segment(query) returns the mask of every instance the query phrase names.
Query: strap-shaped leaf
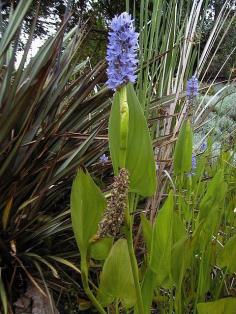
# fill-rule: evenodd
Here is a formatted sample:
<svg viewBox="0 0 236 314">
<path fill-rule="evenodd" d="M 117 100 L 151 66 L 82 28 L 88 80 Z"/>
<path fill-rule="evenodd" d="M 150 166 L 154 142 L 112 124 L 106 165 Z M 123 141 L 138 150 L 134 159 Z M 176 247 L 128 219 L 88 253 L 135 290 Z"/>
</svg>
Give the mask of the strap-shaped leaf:
<svg viewBox="0 0 236 314">
<path fill-rule="evenodd" d="M 86 256 L 89 244 L 90 239 L 96 232 L 98 228 L 98 224 L 104 211 L 106 204 L 105 198 L 101 192 L 92 179 L 88 172 L 80 168 L 75 179 L 72 186 L 71 197 L 71 213 L 72 223 L 73 229 L 75 236 L 81 255 Z"/>
<path fill-rule="evenodd" d="M 129 121 L 128 140 L 126 156 L 126 168 L 128 169 L 130 176 L 130 191 L 137 193 L 143 196 L 150 196 L 154 194 L 156 187 L 156 179 L 155 164 L 151 139 L 149 131 L 143 111 L 136 95 L 132 84 L 127 84 L 127 97 L 129 109 Z M 120 154 L 120 99 L 119 90 L 115 94 L 110 116 L 109 125 L 109 141 L 111 157 L 115 174 L 118 174 L 118 170 L 120 166 L 120 162 L 119 158 Z"/>
<path fill-rule="evenodd" d="M 192 166 L 192 138 L 193 138 L 191 125 L 189 120 L 185 121 L 180 130 L 176 144 L 174 154 L 174 171 L 175 175 L 186 173 L 190 173 Z"/>
<path fill-rule="evenodd" d="M 11 17 L 8 25 L 1 40 L 0 47 L 0 56 L 1 58 L 3 54 L 9 45 L 17 31 L 18 30 L 21 23 L 32 2 L 32 0 L 24 0 L 20 1 L 16 8 L 16 9 Z"/>
<path fill-rule="evenodd" d="M 102 272 L 100 277 L 99 298 L 102 304 L 106 305 L 110 303 L 115 299 L 120 301 L 127 307 L 134 305 L 136 301 L 136 295 L 130 260 L 128 250 L 127 241 L 124 239 L 120 239 L 115 243 L 110 252 L 104 264 Z"/>
</svg>

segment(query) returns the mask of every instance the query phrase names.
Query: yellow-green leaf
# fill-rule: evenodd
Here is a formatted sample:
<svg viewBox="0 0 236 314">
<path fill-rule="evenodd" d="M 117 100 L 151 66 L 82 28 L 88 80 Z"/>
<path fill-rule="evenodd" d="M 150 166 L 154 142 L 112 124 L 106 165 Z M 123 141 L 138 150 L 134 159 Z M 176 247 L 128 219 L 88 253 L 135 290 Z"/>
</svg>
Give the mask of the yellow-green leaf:
<svg viewBox="0 0 236 314">
<path fill-rule="evenodd" d="M 109 253 L 112 246 L 113 240 L 113 238 L 102 238 L 104 239 L 100 239 L 92 243 L 91 242 L 90 251 L 90 255 L 93 259 L 100 260 L 105 260 L 107 257 Z"/>
<path fill-rule="evenodd" d="M 98 224 L 101 219 L 103 213 L 106 206 L 106 202 L 103 195 L 92 179 L 88 172 L 80 168 L 73 183 L 71 194 L 71 211 L 72 223 L 73 229 L 75 236 L 81 255 L 86 256 L 90 240 L 92 236 L 96 234 L 98 228 Z"/>
<path fill-rule="evenodd" d="M 174 203 L 173 196 L 173 192 L 171 191 L 164 205 L 160 211 L 157 215 L 155 223 L 153 229 L 152 238 L 152 242 L 150 260 L 150 266 L 153 272 L 155 272 L 157 276 L 157 283 L 160 285 L 165 281 L 169 279 L 169 276 L 171 272 L 171 257 L 172 241 L 173 209 Z"/>
<path fill-rule="evenodd" d="M 231 314 L 236 313 L 236 298 L 230 297 L 228 298 L 226 298 L 215 301 L 214 302 L 200 303 L 197 306 L 198 314 Z"/>
<path fill-rule="evenodd" d="M 180 130 L 177 140 L 174 153 L 174 171 L 175 175 L 186 173 L 190 173 L 192 166 L 192 139 L 193 137 L 191 125 L 189 120 L 184 122 Z"/>
<path fill-rule="evenodd" d="M 156 174 L 152 143 L 146 120 L 142 109 L 134 90 L 132 84 L 127 84 L 127 96 L 129 111 L 129 122 L 128 139 L 126 157 L 126 168 L 128 169 L 130 176 L 130 191 L 145 196 L 149 196 L 153 195 L 156 189 Z M 120 154 L 120 99 L 119 90 L 115 94 L 110 116 L 109 125 L 109 142 L 111 157 L 115 174 L 117 174 L 120 166 L 120 162 L 119 158 Z"/>
<path fill-rule="evenodd" d="M 221 267 L 222 268 L 227 267 L 227 270 L 231 273 L 232 273 L 236 272 L 236 235 L 232 236 L 234 237 L 231 237 L 220 252 L 217 258 L 217 265 Z"/>
<path fill-rule="evenodd" d="M 101 273 L 100 280 L 99 292 L 98 297 L 102 304 L 106 305 L 112 302 L 116 299 L 122 302 L 126 307 L 130 307 L 134 305 L 136 301 L 136 295 L 130 260 L 127 243 L 126 239 L 119 239 L 113 246 L 105 262 Z"/>
</svg>

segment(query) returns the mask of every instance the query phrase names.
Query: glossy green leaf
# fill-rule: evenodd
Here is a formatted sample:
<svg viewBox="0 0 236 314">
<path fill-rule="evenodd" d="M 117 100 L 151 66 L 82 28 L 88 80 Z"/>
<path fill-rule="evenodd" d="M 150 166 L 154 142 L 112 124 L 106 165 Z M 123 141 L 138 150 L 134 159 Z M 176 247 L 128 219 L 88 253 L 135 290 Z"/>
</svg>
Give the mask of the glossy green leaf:
<svg viewBox="0 0 236 314">
<path fill-rule="evenodd" d="M 102 214 L 105 208 L 106 204 L 105 199 L 103 195 L 90 176 L 88 172 L 80 168 L 75 179 L 73 183 L 71 194 L 71 213 L 72 223 L 73 229 L 75 236 L 81 255 L 86 256 L 90 240 L 97 230 L 99 221 L 101 220 Z"/>
<path fill-rule="evenodd" d="M 191 171 L 192 167 L 192 145 L 193 137 L 191 125 L 189 120 L 188 120 L 183 123 L 183 124 L 180 130 L 177 140 L 174 153 L 174 171 L 175 175 L 181 174 L 188 173 Z"/>
<path fill-rule="evenodd" d="M 230 297 L 228 298 L 226 298 L 215 301 L 214 302 L 200 303 L 197 306 L 198 314 L 231 314 L 236 313 L 236 298 Z"/>
<path fill-rule="evenodd" d="M 233 235 L 235 236 L 231 237 L 220 252 L 217 258 L 217 265 L 221 267 L 222 268 L 227 267 L 227 271 L 231 273 L 236 272 L 236 235 Z"/>
<path fill-rule="evenodd" d="M 113 238 L 104 238 L 102 239 L 101 239 L 92 243 L 91 242 L 90 251 L 90 255 L 93 259 L 100 260 L 105 260 L 107 257 L 109 253 L 113 243 Z"/>
<path fill-rule="evenodd" d="M 136 301 L 136 295 L 130 260 L 128 250 L 127 241 L 124 239 L 120 239 L 115 243 L 110 252 L 105 262 L 101 273 L 100 280 L 99 292 L 98 297 L 102 304 L 106 305 L 110 303 L 115 299 L 117 299 L 123 303 L 127 307 L 134 305 Z"/>
<path fill-rule="evenodd" d="M 155 223 L 153 228 L 152 241 L 150 260 L 150 267 L 157 275 L 157 283 L 161 284 L 168 279 L 171 272 L 171 260 L 172 238 L 173 212 L 174 201 L 173 196 L 173 192 L 171 191 L 164 205 L 160 211 L 157 215 Z"/>
<path fill-rule="evenodd" d="M 143 111 L 134 90 L 132 84 L 127 84 L 127 97 L 129 109 L 129 128 L 126 158 L 126 166 L 129 171 L 130 177 L 130 191 L 137 193 L 143 196 L 149 196 L 153 195 L 156 189 L 156 177 L 155 164 L 151 139 L 149 131 Z M 109 125 L 109 142 L 112 161 L 115 174 L 117 174 L 120 166 L 120 162 L 119 158 L 120 152 L 120 105 L 119 92 L 115 93 L 110 116 Z"/>
</svg>

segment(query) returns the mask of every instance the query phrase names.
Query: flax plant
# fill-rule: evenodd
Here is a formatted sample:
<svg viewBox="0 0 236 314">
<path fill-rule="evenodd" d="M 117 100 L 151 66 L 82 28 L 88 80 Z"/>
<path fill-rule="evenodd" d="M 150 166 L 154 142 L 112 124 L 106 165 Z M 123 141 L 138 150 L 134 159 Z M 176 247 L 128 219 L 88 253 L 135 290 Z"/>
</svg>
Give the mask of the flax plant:
<svg viewBox="0 0 236 314">
<path fill-rule="evenodd" d="M 14 303 L 23 296 L 29 286 L 33 285 L 41 296 L 45 297 L 51 305 L 56 304 L 52 300 L 68 294 L 69 286 L 77 289 L 80 285 L 71 276 L 72 269 L 76 273 L 72 276 L 80 276 L 80 271 L 73 263 L 80 258 L 73 237 L 68 209 L 70 186 L 76 168 L 81 164 L 88 166 L 95 163 L 99 166 L 92 171 L 100 175 L 104 172 L 98 157 L 107 150 L 106 130 L 105 123 L 108 117 L 110 90 L 98 88 L 105 76 L 105 64 L 101 62 L 91 69 L 87 60 L 80 60 L 80 50 L 84 42 L 87 31 L 85 27 L 76 26 L 68 34 L 66 31 L 70 14 L 66 15 L 62 24 L 54 36 L 50 37 L 31 59 L 30 54 L 38 13 L 36 13 L 21 59 L 18 54 L 24 17 L 32 2 L 31 0 L 21 0 L 11 12 L 8 22 L 0 20 L 1 39 L 0 44 L 0 199 L 0 298 L 2 302 L 1 313 L 13 313 Z M 40 11 L 40 0 L 36 11 Z M 15 63 L 17 56 L 19 65 Z"/>
</svg>

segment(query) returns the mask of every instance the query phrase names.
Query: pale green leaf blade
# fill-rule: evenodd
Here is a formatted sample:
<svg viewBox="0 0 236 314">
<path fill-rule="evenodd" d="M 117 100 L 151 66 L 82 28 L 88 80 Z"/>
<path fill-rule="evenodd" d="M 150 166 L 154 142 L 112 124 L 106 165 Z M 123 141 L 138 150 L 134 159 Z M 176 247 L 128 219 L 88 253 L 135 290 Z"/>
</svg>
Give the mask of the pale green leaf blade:
<svg viewBox="0 0 236 314">
<path fill-rule="evenodd" d="M 144 214 L 141 214 L 141 223 L 143 235 L 147 249 L 149 255 L 151 251 L 152 235 L 152 226 L 150 222 Z"/>
<path fill-rule="evenodd" d="M 71 197 L 71 213 L 72 223 L 73 229 L 75 236 L 81 255 L 86 256 L 89 243 L 90 239 L 95 235 L 98 228 L 98 224 L 101 219 L 103 213 L 106 205 L 105 199 L 103 195 L 92 179 L 88 172 L 80 168 L 75 179 L 72 186 Z"/>
<path fill-rule="evenodd" d="M 236 235 L 234 235 L 228 240 L 224 247 L 220 252 L 217 258 L 217 265 L 221 267 L 222 268 L 227 267 L 227 272 L 228 270 L 231 274 L 232 273 L 236 272 L 236 258 L 235 260 L 236 252 Z"/>
<path fill-rule="evenodd" d="M 90 251 L 90 257 L 97 260 L 105 260 L 107 257 L 109 253 L 113 243 L 113 238 L 102 238 L 104 239 L 99 239 L 99 240 L 92 243 L 91 242 Z"/>
<path fill-rule="evenodd" d="M 168 278 L 171 272 L 171 260 L 172 238 L 173 212 L 174 201 L 173 198 L 173 192 L 171 191 L 164 205 L 161 209 L 156 218 L 156 220 L 153 228 L 152 243 L 150 261 L 150 266 L 153 272 L 157 273 L 157 283 L 161 284 Z"/>
<path fill-rule="evenodd" d="M 189 119 L 187 122 L 186 120 L 180 130 L 177 140 L 174 153 L 174 171 L 175 175 L 186 173 L 190 173 L 192 166 L 192 155 L 193 137 L 191 125 Z"/>
<path fill-rule="evenodd" d="M 236 312 L 236 298 L 230 297 L 228 298 L 226 298 L 215 301 L 214 302 L 200 303 L 197 306 L 198 314 L 232 314 Z"/>
<path fill-rule="evenodd" d="M 111 250 L 104 264 L 101 274 L 100 279 L 99 294 L 99 298 L 104 305 L 106 305 L 116 299 L 120 301 L 127 307 L 134 305 L 136 301 L 136 295 L 130 260 L 128 250 L 127 241 L 124 239 L 119 239 L 114 245 Z"/>
<path fill-rule="evenodd" d="M 156 177 L 155 164 L 151 138 L 144 114 L 138 99 L 136 95 L 132 84 L 127 84 L 127 97 L 129 109 L 129 125 L 127 150 L 126 159 L 126 168 L 128 169 L 130 176 L 130 191 L 145 196 L 149 196 L 153 195 L 156 189 Z M 115 92 L 109 123 L 109 141 L 111 157 L 115 174 L 117 175 L 120 163 L 119 159 L 120 151 L 120 103 L 119 92 Z"/>
</svg>

